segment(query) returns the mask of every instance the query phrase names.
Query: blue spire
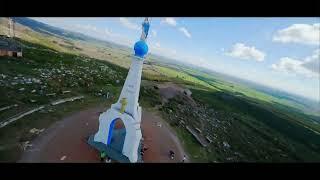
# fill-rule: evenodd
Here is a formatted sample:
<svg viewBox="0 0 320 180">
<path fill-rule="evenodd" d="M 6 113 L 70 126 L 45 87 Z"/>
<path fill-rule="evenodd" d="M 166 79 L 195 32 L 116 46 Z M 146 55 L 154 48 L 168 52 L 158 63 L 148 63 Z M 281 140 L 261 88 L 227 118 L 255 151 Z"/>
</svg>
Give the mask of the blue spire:
<svg viewBox="0 0 320 180">
<path fill-rule="evenodd" d="M 148 33 L 150 25 L 147 17 L 144 22 L 142 24 L 142 34 L 140 40 L 136 42 L 134 46 L 135 56 L 137 56 L 143 58 L 148 52 L 148 46 L 145 41 L 148 35 Z"/>
<path fill-rule="evenodd" d="M 146 43 L 144 42 L 146 41 L 141 40 L 137 42 L 136 42 L 134 46 L 135 56 L 141 57 L 142 58 L 146 55 L 148 51 L 148 47 Z"/>
</svg>

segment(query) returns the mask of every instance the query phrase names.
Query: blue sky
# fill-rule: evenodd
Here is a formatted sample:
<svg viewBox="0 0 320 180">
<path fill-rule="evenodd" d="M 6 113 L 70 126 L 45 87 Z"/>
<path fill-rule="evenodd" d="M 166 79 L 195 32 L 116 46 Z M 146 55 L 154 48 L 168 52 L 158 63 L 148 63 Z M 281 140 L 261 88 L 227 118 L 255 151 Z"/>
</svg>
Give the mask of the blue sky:
<svg viewBox="0 0 320 180">
<path fill-rule="evenodd" d="M 319 64 L 320 18 L 199 18 L 187 18 L 179 17 L 177 18 L 151 18 L 151 25 L 148 40 L 151 53 L 174 58 L 180 61 L 211 69 L 220 72 L 257 82 L 316 100 L 320 100 L 319 89 Z M 100 39 L 109 40 L 118 43 L 131 46 L 139 39 L 141 32 L 141 23 L 144 18 L 32 18 L 45 23 L 66 29 L 83 33 Z"/>
</svg>

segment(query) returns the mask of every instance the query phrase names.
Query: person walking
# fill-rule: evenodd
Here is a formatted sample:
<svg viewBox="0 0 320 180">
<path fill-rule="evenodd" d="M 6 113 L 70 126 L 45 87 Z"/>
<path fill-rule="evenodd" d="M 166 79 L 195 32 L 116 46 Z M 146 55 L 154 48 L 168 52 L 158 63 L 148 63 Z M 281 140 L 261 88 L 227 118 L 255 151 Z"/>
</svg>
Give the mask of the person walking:
<svg viewBox="0 0 320 180">
<path fill-rule="evenodd" d="M 100 161 L 103 162 L 106 157 L 106 154 L 103 150 L 100 154 Z"/>
<path fill-rule="evenodd" d="M 184 163 L 186 159 L 186 156 L 184 154 L 182 161 Z"/>
<path fill-rule="evenodd" d="M 111 158 L 109 157 L 107 157 L 105 162 L 107 163 L 111 163 Z"/>
<path fill-rule="evenodd" d="M 174 158 L 174 154 L 176 154 L 171 150 L 169 151 L 170 157 L 173 161 Z"/>
</svg>

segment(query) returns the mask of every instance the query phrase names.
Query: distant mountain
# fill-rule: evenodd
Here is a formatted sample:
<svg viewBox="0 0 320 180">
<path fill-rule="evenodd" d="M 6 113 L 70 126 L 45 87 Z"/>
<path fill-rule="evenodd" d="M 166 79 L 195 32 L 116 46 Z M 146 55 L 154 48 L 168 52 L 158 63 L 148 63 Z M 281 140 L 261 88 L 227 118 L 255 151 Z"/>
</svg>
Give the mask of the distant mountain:
<svg viewBox="0 0 320 180">
<path fill-rule="evenodd" d="M 314 112 L 318 112 L 319 114 L 319 102 L 316 101 L 302 96 L 290 93 L 289 92 L 278 89 L 245 79 L 237 77 L 223 73 L 217 72 L 213 70 L 206 68 L 198 66 L 196 66 L 196 70 L 201 71 L 208 74 L 214 75 L 215 77 L 225 81 L 228 81 L 232 83 L 241 84 L 245 85 L 258 91 L 263 92 L 272 96 L 282 99 L 284 99 L 295 102 L 302 105 L 307 109 Z M 195 69 L 195 65 L 187 63 L 184 63 L 180 61 L 160 56 L 155 55 L 155 57 L 160 57 L 154 60 L 160 64 L 175 65 L 181 65 L 188 68 L 193 69 Z"/>
<path fill-rule="evenodd" d="M 223 78 L 223 80 L 235 83 L 246 85 L 246 86 L 269 95 L 276 97 L 280 99 L 285 99 L 287 100 L 304 106 L 304 110 L 307 111 L 315 112 L 315 113 L 319 114 L 319 108 L 320 102 L 295 94 L 275 88 L 262 84 L 248 80 L 229 75 L 220 73 L 210 70 L 204 68 L 200 68 L 199 70 L 203 69 L 201 71 L 213 74 L 218 77 Z"/>
<path fill-rule="evenodd" d="M 49 35 L 54 36 L 65 39 L 69 39 L 83 41 L 100 45 L 107 46 L 115 46 L 122 49 L 128 49 L 129 47 L 118 44 L 108 41 L 100 40 L 81 33 L 76 32 L 67 30 L 49 25 L 26 17 L 15 17 L 13 18 L 15 22 L 30 28 L 31 29 L 37 32 Z"/>
<path fill-rule="evenodd" d="M 115 43 L 110 41 L 102 40 L 80 33 L 72 31 L 67 30 L 49 25 L 26 17 L 13 17 L 14 21 L 35 31 L 40 33 L 65 39 L 69 39 L 74 40 L 83 41 L 87 43 L 91 43 L 102 46 L 110 46 L 119 48 L 127 51 L 131 51 L 132 49 L 133 48 L 127 46 Z M 180 61 L 179 61 L 162 56 L 154 54 L 150 54 L 149 58 L 151 61 L 155 61 L 159 63 L 163 63 L 175 65 L 178 64 L 184 64 Z"/>
<path fill-rule="evenodd" d="M 49 25 L 29 18 L 23 17 L 13 17 L 14 21 L 35 31 L 44 34 L 51 36 L 55 36 L 64 39 L 68 39 L 90 43 L 101 46 L 114 47 L 128 51 L 133 50 L 129 47 L 112 42 L 104 40 L 100 40 L 81 33 L 71 31 Z M 211 74 L 218 78 L 231 82 L 243 84 L 262 92 L 280 98 L 289 100 L 303 105 L 307 108 L 312 109 L 312 111 L 316 111 L 319 107 L 319 103 L 300 96 L 296 95 L 280 90 L 254 82 L 237 77 L 218 72 L 205 68 L 196 65 L 196 70 Z M 148 57 L 149 60 L 161 64 L 169 65 L 174 66 L 180 65 L 188 68 L 195 69 L 195 65 L 191 64 L 171 58 L 166 57 L 159 55 L 154 54 L 150 54 Z"/>
<path fill-rule="evenodd" d="M 28 18 L 24 17 L 15 17 L 13 18 L 15 22 L 28 27 L 37 32 L 46 34 L 48 35 L 52 35 L 64 38 L 69 38 L 75 40 L 80 40 L 84 41 L 91 40 L 93 39 L 80 33 L 73 32 L 65 30 L 60 28 L 54 27 L 44 23 Z"/>
</svg>

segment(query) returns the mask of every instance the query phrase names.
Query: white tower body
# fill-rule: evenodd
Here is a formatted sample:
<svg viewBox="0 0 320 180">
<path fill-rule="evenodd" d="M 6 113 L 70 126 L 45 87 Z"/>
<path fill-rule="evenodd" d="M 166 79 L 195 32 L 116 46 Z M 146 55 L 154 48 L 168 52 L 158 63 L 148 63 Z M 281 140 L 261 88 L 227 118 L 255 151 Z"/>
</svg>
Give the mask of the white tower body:
<svg viewBox="0 0 320 180">
<path fill-rule="evenodd" d="M 126 131 L 125 139 L 122 152 L 123 155 L 127 156 L 130 162 L 137 162 L 138 158 L 138 150 L 140 142 L 142 136 L 140 127 L 141 117 L 141 108 L 138 103 L 139 93 L 140 89 L 141 77 L 143 62 L 139 57 L 134 56 L 132 59 L 132 63 L 127 77 L 120 95 L 119 99 L 116 103 L 112 105 L 110 109 L 100 115 L 99 120 L 99 131 L 95 134 L 94 139 L 95 142 L 100 142 L 108 145 L 108 141 L 110 134 L 111 127 L 112 122 L 119 118 L 123 121 Z M 127 100 L 127 104 L 123 113 L 120 112 L 122 104 L 120 100 L 124 98 L 128 99 Z"/>
<path fill-rule="evenodd" d="M 118 101 L 114 104 L 112 104 L 110 109 L 103 113 L 99 117 L 99 128 L 98 132 L 94 136 L 94 142 L 100 142 L 108 146 L 111 139 L 114 123 L 117 119 L 121 119 L 123 121 L 126 131 L 125 138 L 123 146 L 122 153 L 124 155 L 128 158 L 130 162 L 138 162 L 138 151 L 140 143 L 142 136 L 140 125 L 141 121 L 141 108 L 138 103 L 140 88 L 144 56 L 140 56 L 136 54 L 132 58 L 132 62 L 126 79 Z M 145 42 L 147 36 L 145 32 L 149 30 L 147 29 L 143 26 L 142 36 L 139 40 Z M 147 18 L 144 23 L 149 23 Z"/>
</svg>

